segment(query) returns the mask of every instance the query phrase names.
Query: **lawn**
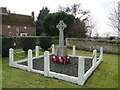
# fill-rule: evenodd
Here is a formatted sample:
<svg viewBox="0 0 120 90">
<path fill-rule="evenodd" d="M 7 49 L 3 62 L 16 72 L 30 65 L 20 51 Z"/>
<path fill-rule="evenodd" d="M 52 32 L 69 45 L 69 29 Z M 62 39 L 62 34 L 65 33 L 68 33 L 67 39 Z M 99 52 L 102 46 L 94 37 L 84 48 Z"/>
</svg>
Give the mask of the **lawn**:
<svg viewBox="0 0 120 90">
<path fill-rule="evenodd" d="M 2 61 L 0 56 L 0 90 L 2 87 L 2 75 L 1 77 L 2 73 Z"/>
<path fill-rule="evenodd" d="M 2 58 L 2 87 L 5 88 L 118 88 L 118 55 L 104 54 L 103 55 L 103 61 L 91 76 L 87 81 L 84 86 L 81 86 L 64 81 L 52 78 L 44 77 L 44 76 L 29 72 L 14 68 L 8 66 L 8 58 Z M 77 50 L 77 55 L 90 56 L 92 56 L 92 52 L 83 51 Z M 70 54 L 72 54 L 72 50 L 69 49 L 68 52 Z M 16 60 L 18 60 L 17 56 L 15 59 Z M 43 52 L 40 52 L 40 54 L 43 54 Z M 21 54 L 25 55 L 24 53 Z"/>
</svg>

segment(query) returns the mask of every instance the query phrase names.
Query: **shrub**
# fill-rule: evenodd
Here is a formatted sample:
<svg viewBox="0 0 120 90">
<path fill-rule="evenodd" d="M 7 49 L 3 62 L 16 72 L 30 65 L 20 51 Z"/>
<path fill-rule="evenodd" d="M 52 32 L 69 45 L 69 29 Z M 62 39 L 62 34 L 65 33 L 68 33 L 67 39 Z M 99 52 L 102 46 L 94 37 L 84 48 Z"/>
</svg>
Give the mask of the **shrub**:
<svg viewBox="0 0 120 90">
<path fill-rule="evenodd" d="M 112 40 L 116 38 L 114 36 L 110 36 L 109 39 L 110 40 Z"/>
<path fill-rule="evenodd" d="M 8 57 L 9 55 L 9 49 L 14 47 L 13 38 L 7 38 L 3 37 L 5 38 L 0 38 L 1 39 L 0 42 L 2 39 L 2 56 L 4 57 Z"/>
<path fill-rule="evenodd" d="M 28 50 L 31 49 L 33 50 L 35 48 L 36 42 L 36 38 L 34 37 L 21 37 L 20 39 L 21 45 L 23 50 L 27 53 Z"/>
<path fill-rule="evenodd" d="M 39 40 L 41 48 L 45 49 L 43 50 L 48 50 L 48 48 L 50 48 L 52 44 L 52 38 L 50 37 L 43 37 L 39 38 Z"/>
<path fill-rule="evenodd" d="M 27 36 L 30 38 L 36 38 L 36 43 L 35 41 L 36 45 L 40 46 L 38 45 L 41 45 L 39 43 L 39 39 L 42 37 L 51 37 L 52 39 L 52 43 L 57 44 L 58 44 L 58 40 L 59 36 Z M 20 37 L 22 36 L 15 36 L 14 39 L 14 41 L 16 44 L 15 48 L 20 49 L 18 48 L 22 48 L 21 42 L 20 38 L 24 37 L 25 39 L 25 36 Z M 26 38 L 27 38 L 27 37 L 26 36 Z"/>
</svg>

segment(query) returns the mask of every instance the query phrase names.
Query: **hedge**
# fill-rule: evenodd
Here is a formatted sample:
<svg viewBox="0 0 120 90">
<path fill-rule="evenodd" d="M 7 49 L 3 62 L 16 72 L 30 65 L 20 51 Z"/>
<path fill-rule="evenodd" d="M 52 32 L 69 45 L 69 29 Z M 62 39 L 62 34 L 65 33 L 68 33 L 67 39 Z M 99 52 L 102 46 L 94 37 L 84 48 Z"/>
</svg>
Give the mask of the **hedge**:
<svg viewBox="0 0 120 90">
<path fill-rule="evenodd" d="M 21 37 L 20 39 L 21 45 L 23 50 L 27 53 L 29 49 L 33 49 L 31 50 L 35 49 L 36 43 L 36 38 L 34 37 Z"/>
<path fill-rule="evenodd" d="M 39 43 L 40 40 L 39 39 L 43 37 L 50 37 L 52 39 L 52 43 L 57 44 L 59 43 L 58 40 L 59 37 L 57 36 L 27 36 L 28 37 L 37 39 L 36 40 L 36 45 L 40 45 L 40 41 Z M 21 45 L 20 37 L 21 38 L 26 36 L 22 36 L 23 37 L 19 36 L 16 36 L 18 37 L 14 37 L 14 41 L 16 44 L 16 48 L 19 49 L 17 48 L 22 48 Z"/>
<path fill-rule="evenodd" d="M 50 48 L 52 44 L 52 38 L 50 37 L 41 37 L 40 36 L 39 41 L 41 48 L 45 49 L 43 50 L 48 50 L 48 48 Z"/>
<path fill-rule="evenodd" d="M 14 47 L 13 39 L 14 40 L 13 38 L 9 38 L 3 37 L 1 38 L 0 39 L 1 39 L 0 42 L 2 39 L 2 56 L 4 57 L 8 57 L 9 55 L 9 49 Z"/>
</svg>

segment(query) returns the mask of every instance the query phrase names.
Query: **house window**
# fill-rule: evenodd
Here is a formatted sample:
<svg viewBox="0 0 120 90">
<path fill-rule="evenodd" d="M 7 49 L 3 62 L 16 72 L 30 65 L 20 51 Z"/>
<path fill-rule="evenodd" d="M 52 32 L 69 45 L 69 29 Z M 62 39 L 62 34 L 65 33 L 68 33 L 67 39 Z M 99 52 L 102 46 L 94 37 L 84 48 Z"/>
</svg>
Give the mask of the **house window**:
<svg viewBox="0 0 120 90">
<path fill-rule="evenodd" d="M 19 28 L 16 28 L 16 36 L 19 36 L 20 30 Z"/>
<path fill-rule="evenodd" d="M 27 36 L 27 33 L 20 33 L 20 36 Z"/>
<path fill-rule="evenodd" d="M 20 31 L 20 29 L 18 28 L 16 28 L 16 33 L 19 33 Z"/>
<path fill-rule="evenodd" d="M 25 31 L 27 28 L 25 25 L 24 27 Z"/>
<path fill-rule="evenodd" d="M 9 29 L 12 27 L 9 25 L 6 27 Z"/>
</svg>

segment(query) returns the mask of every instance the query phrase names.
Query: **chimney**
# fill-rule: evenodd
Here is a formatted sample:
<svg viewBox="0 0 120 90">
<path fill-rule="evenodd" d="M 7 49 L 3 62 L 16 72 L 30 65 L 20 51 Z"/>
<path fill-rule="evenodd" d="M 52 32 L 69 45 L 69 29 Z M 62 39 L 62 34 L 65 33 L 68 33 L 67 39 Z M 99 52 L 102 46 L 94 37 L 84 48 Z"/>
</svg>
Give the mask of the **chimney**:
<svg viewBox="0 0 120 90">
<path fill-rule="evenodd" d="M 34 12 L 32 12 L 31 15 L 33 19 L 34 22 Z"/>
<path fill-rule="evenodd" d="M 0 13 L 7 13 L 7 8 L 5 7 L 0 7 Z"/>
</svg>

